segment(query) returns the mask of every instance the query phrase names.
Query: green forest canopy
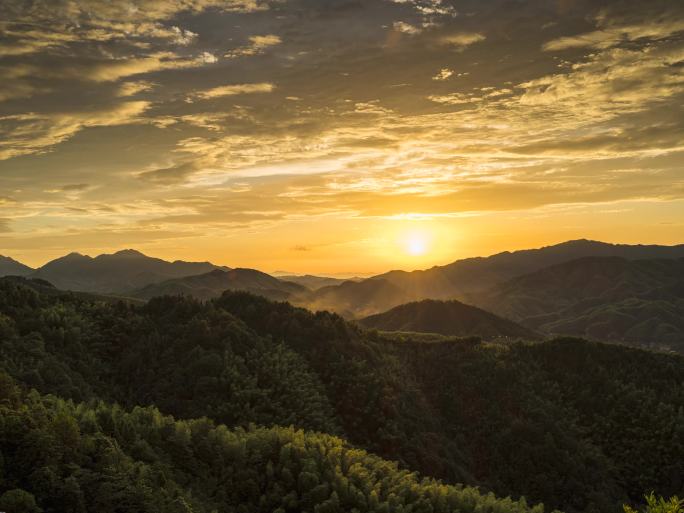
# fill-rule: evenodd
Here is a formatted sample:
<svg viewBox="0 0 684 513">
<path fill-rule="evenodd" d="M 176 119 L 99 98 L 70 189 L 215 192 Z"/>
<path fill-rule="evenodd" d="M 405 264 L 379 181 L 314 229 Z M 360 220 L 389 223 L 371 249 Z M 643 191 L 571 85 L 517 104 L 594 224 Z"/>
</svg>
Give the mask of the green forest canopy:
<svg viewBox="0 0 684 513">
<path fill-rule="evenodd" d="M 243 293 L 230 293 L 208 304 L 185 298 L 157 298 L 144 305 L 99 301 L 67 294 L 41 294 L 25 283 L 3 279 L 0 283 L 0 360 L 18 401 L 19 425 L 33 426 L 33 411 L 59 407 L 83 435 L 81 411 L 115 410 L 128 419 L 139 411 L 152 412 L 174 426 L 199 426 L 247 437 L 300 437 L 361 448 L 398 463 L 399 467 L 362 453 L 398 475 L 409 471 L 489 490 L 500 496 L 525 497 L 531 502 L 568 511 L 618 511 L 624 501 L 638 502 L 645 489 L 669 496 L 682 492 L 684 471 L 684 358 L 567 338 L 538 344 L 484 344 L 475 339 L 446 339 L 432 343 L 398 339 L 358 329 L 334 314 L 311 312 Z M 225 473 L 212 474 L 211 449 L 203 458 L 170 461 L 167 454 L 154 457 L 188 474 L 176 483 L 186 493 L 195 473 L 202 486 L 222 480 Z M 2 479 L 2 493 L 28 489 L 47 512 L 50 497 L 42 497 L 29 482 L 38 466 L 19 466 L 3 464 L 18 476 Z M 120 432 L 102 429 L 137 469 L 150 464 L 143 452 L 130 452 L 119 439 Z M 271 502 L 260 503 L 261 488 L 240 500 L 255 501 L 254 511 L 277 509 Z M 67 463 L 56 482 L 79 478 L 79 463 Z M 11 437 L 3 435 L 2 452 L 5 460 L 18 452 Z M 168 492 L 143 480 L 141 488 L 155 494 Z M 332 498 L 332 473 L 319 478 Z M 55 437 L 50 422 L 36 440 Z M 178 450 L 166 442 L 154 449 L 161 453 Z M 91 488 L 79 481 L 86 506 Z M 28 386 L 52 398 L 24 392 Z M 501 508 L 524 507 L 508 500 Z M 11 498 L 31 501 L 17 491 Z M 232 498 L 221 507 L 237 506 Z"/>
</svg>

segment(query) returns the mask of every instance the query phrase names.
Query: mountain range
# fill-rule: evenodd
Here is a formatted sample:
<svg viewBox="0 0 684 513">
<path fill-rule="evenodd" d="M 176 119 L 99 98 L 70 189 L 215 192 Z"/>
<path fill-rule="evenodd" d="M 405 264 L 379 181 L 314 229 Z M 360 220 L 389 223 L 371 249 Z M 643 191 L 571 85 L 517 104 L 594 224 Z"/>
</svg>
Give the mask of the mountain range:
<svg viewBox="0 0 684 513">
<path fill-rule="evenodd" d="M 0 275 L 15 275 L 44 280 L 60 289 L 148 300 L 158 295 L 187 295 L 203 300 L 218 297 L 224 290 L 243 290 L 313 310 L 328 310 L 383 330 L 417 331 L 466 336 L 513 336 L 500 323 L 509 319 L 518 324 L 518 328 L 546 335 L 566 334 L 645 347 L 684 352 L 684 297 L 682 293 L 684 246 L 618 245 L 586 240 L 576 240 L 537 249 L 501 253 L 488 257 L 459 260 L 451 264 L 413 272 L 393 271 L 368 278 L 347 280 L 309 275 L 272 276 L 254 269 L 232 269 L 207 262 L 164 261 L 130 249 L 94 257 L 73 253 L 52 261 L 35 270 L 7 257 L 0 258 Z M 483 320 L 488 311 L 501 317 Z M 421 302 L 427 299 L 445 302 Z M 482 322 L 471 324 L 481 316 Z"/>
<path fill-rule="evenodd" d="M 350 278 L 346 279 L 324 276 L 320 276 L 308 274 L 304 275 L 300 275 L 282 272 L 276 272 L 271 274 L 279 279 L 300 284 L 312 291 L 319 289 L 323 287 L 339 285 L 347 281 L 359 281 L 363 278 Z"/>
<path fill-rule="evenodd" d="M 111 254 L 105 254 L 93 257 L 74 252 L 50 262 L 32 272 L 29 276 L 46 280 L 61 289 L 91 292 L 124 294 L 149 284 L 161 282 L 169 279 L 204 273 L 221 268 L 208 262 L 189 262 L 179 261 L 169 262 L 161 259 L 149 257 L 135 250 L 128 249 Z"/>
<path fill-rule="evenodd" d="M 588 257 L 552 266 L 502 283 L 483 293 L 471 295 L 473 302 L 491 311 L 518 321 L 530 328 L 553 334 L 566 334 L 684 352 L 684 259 L 629 260 L 617 257 Z"/>
<path fill-rule="evenodd" d="M 436 266 L 430 269 L 409 272 L 403 271 L 393 271 L 375 276 L 359 282 L 345 283 L 337 286 L 321 288 L 297 300 L 298 304 L 311 309 L 324 309 L 338 312 L 350 318 L 364 317 L 387 310 L 404 303 L 426 299 L 453 299 L 468 300 L 473 294 L 485 291 L 512 278 L 537 271 L 546 267 L 585 257 L 618 257 L 626 259 L 684 258 L 684 245 L 671 246 L 610 244 L 587 240 L 574 240 L 544 248 L 501 253 L 488 257 L 468 258 L 443 266 Z"/>
</svg>

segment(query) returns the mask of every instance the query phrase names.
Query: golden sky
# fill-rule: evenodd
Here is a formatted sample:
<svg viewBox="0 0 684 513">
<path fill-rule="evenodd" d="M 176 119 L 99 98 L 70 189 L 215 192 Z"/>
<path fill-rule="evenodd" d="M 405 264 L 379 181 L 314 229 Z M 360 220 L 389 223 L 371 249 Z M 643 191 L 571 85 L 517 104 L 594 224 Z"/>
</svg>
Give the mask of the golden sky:
<svg viewBox="0 0 684 513">
<path fill-rule="evenodd" d="M 226 265 L 314 273 L 372 273 L 394 268 L 423 268 L 465 257 L 584 238 L 631 243 L 682 243 L 684 238 L 684 3 L 667 0 L 37 0 L 3 0 L 0 11 L 0 252 L 34 266 L 73 250 L 92 255 L 130 247 L 167 259 L 207 260 Z"/>
</svg>

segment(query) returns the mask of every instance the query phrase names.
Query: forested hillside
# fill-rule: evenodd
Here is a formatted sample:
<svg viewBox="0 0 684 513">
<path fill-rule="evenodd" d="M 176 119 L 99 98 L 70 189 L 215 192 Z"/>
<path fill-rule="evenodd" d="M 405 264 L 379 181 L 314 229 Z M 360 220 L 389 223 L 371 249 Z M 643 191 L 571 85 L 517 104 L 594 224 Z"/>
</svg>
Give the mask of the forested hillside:
<svg viewBox="0 0 684 513">
<path fill-rule="evenodd" d="M 465 337 L 477 336 L 486 340 L 495 339 L 519 339 L 533 340 L 540 338 L 539 334 L 528 328 L 479 308 L 456 301 L 423 300 L 398 306 L 388 311 L 364 318 L 358 321 L 361 326 L 387 331 L 420 332 Z"/>
<path fill-rule="evenodd" d="M 594 257 L 574 260 L 519 277 L 493 288 L 485 294 L 475 295 L 474 300 L 487 309 L 518 321 L 531 328 L 554 334 L 568 334 L 664 350 L 673 350 L 684 354 L 684 259 L 629 260 L 615 257 L 607 258 Z"/>
<path fill-rule="evenodd" d="M 154 405 L 164 414 L 187 420 L 204 416 L 233 429 L 244 447 L 264 445 L 279 451 L 279 437 L 300 437 L 304 446 L 317 437 L 325 448 L 342 442 L 284 430 L 253 430 L 250 425 L 287 426 L 339 436 L 350 443 L 426 475 L 483 487 L 500 496 L 526 497 L 530 502 L 568 511 L 617 511 L 623 501 L 637 502 L 646 489 L 665 495 L 682 494 L 684 468 L 684 360 L 680 357 L 568 339 L 536 344 L 484 344 L 475 339 L 449 339 L 438 342 L 398 340 L 354 327 L 335 314 L 310 312 L 243 293 L 229 293 L 207 304 L 186 298 L 156 298 L 144 305 L 100 301 L 71 295 L 45 295 L 15 280 L 0 280 L 0 362 L 8 374 L 22 386 L 89 404 L 75 409 L 111 408 L 90 402 L 119 403 L 125 411 Z M 148 452 L 144 444 L 118 447 L 131 459 L 132 475 L 156 476 L 135 462 L 179 466 L 185 474 L 196 472 L 198 486 L 218 486 L 211 462 L 192 459 L 187 451 L 165 443 L 151 431 L 146 431 L 161 450 L 189 455 L 186 461 Z M 242 494 L 259 511 L 312 509 L 310 505 L 275 506 L 259 496 L 269 493 L 258 487 Z M 331 500 L 338 474 L 322 463 L 316 467 L 324 476 L 314 486 L 327 484 L 325 500 Z M 257 472 L 270 458 L 255 456 L 231 467 Z M 27 466 L 22 476 L 3 486 L 3 491 L 29 487 Z M 118 434 L 103 428 L 106 437 L 126 436 L 134 442 L 136 429 L 127 427 Z M 175 428 L 174 439 L 194 440 L 191 427 Z M 184 490 L 193 489 L 191 477 L 168 478 Z M 198 441 L 202 454 L 214 455 L 219 450 Z M 369 510 L 374 494 L 368 488 L 366 505 L 358 511 Z M 207 433 L 214 429 L 201 420 L 199 432 Z M 161 489 L 156 484 L 140 488 L 155 493 Z M 285 497 L 291 491 L 289 482 L 280 485 Z M 206 493 L 218 502 L 225 492 Z M 49 435 L 35 434 L 36 439 L 51 442 Z M 165 419 L 161 424 L 189 427 Z M 202 493 L 192 491 L 193 500 L 202 500 Z M 33 423 L 22 416 L 17 426 Z M 315 449 L 331 456 L 335 450 Z M 388 488 L 378 496 L 390 498 Z"/>
<path fill-rule="evenodd" d="M 300 294 L 308 290 L 304 286 L 290 281 L 282 280 L 256 270 L 239 268 L 228 270 L 217 269 L 208 273 L 163 281 L 162 283 L 151 284 L 131 293 L 133 297 L 145 299 L 163 295 L 183 295 L 201 299 L 209 299 L 217 297 L 227 290 L 238 290 L 251 292 L 276 300 L 285 300 L 294 294 Z"/>
<path fill-rule="evenodd" d="M 487 513 L 541 513 L 542 507 L 529 508 L 524 501 L 498 500 L 491 495 L 483 496 L 476 489 L 444 485 L 433 480 L 423 479 L 331 436 L 283 427 L 230 429 L 206 419 L 177 421 L 153 408 L 136 407 L 131 412 L 99 401 L 78 404 L 51 396 L 41 396 L 18 387 L 7 375 L 0 373 L 0 452 L 4 469 L 0 477 L 0 508 L 10 513 L 115 513 L 126 512 L 157 513 L 300 512 L 391 511 Z"/>
</svg>

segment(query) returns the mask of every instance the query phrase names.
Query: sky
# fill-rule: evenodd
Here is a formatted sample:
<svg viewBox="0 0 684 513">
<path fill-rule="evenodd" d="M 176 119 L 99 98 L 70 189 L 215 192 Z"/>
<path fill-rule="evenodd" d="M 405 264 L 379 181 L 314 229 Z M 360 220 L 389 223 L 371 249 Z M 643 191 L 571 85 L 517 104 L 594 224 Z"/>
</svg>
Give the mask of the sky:
<svg viewBox="0 0 684 513">
<path fill-rule="evenodd" d="M 666 0 L 7 0 L 0 5 L 0 252 L 34 266 L 72 251 L 93 255 L 131 247 L 165 259 L 210 260 L 218 264 L 305 273 L 374 273 L 396 268 L 424 268 L 462 258 L 585 238 L 614 242 L 675 244 L 684 242 L 684 2 Z"/>
</svg>

